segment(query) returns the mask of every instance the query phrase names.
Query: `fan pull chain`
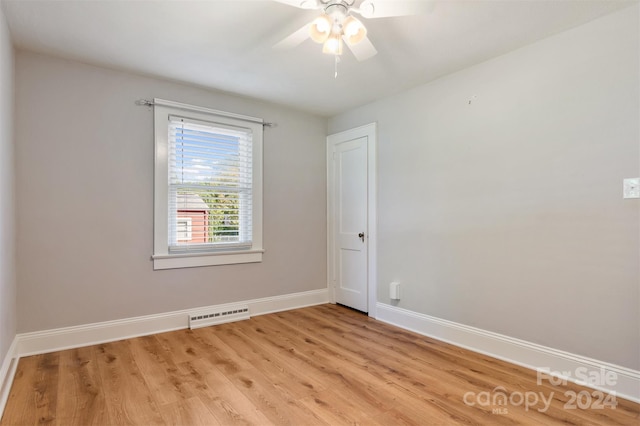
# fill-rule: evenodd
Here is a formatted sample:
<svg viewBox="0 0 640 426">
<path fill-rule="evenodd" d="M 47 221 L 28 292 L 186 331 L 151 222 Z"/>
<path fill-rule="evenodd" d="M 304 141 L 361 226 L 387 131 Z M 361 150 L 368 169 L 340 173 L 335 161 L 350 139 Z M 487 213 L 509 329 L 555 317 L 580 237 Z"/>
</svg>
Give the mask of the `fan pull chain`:
<svg viewBox="0 0 640 426">
<path fill-rule="evenodd" d="M 340 57 L 339 55 L 335 55 L 335 65 L 334 78 L 337 79 L 338 75 L 338 65 L 340 61 Z"/>
</svg>

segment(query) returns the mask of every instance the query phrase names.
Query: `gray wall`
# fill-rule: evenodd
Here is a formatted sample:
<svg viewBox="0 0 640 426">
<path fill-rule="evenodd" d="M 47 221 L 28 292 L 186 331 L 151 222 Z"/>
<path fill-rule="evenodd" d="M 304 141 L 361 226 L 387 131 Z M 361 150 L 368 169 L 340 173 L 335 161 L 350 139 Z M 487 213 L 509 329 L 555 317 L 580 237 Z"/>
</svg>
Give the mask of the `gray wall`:
<svg viewBox="0 0 640 426">
<path fill-rule="evenodd" d="M 0 365 L 1 365 L 16 334 L 16 288 L 14 254 L 15 256 L 14 217 L 15 206 L 14 197 L 13 133 L 14 85 L 14 54 L 3 10 L 0 7 Z"/>
<path fill-rule="evenodd" d="M 325 155 L 326 119 L 246 98 L 19 51 L 16 57 L 16 127 L 18 322 L 18 332 L 41 330 L 326 288 L 326 248 Z M 133 105 L 136 99 L 155 97 L 258 117 L 277 123 L 277 127 L 264 130 L 264 259 L 263 263 L 160 271 L 153 271 L 150 259 L 153 247 L 153 115 L 150 109 Z"/>
<path fill-rule="evenodd" d="M 397 279 L 403 285 L 400 307 L 636 369 L 640 368 L 640 240 L 640 200 L 622 200 L 622 179 L 640 175 L 639 11 L 638 5 L 409 91 L 329 119 L 330 134 L 377 120 L 379 133 L 378 168 L 379 301 L 389 304 L 388 283 Z"/>
</svg>

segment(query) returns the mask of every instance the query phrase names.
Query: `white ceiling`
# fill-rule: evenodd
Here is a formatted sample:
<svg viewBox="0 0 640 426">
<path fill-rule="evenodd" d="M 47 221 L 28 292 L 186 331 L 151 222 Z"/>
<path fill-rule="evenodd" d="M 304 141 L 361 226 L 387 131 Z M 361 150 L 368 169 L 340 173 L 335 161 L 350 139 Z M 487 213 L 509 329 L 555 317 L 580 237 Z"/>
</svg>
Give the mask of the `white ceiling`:
<svg viewBox="0 0 640 426">
<path fill-rule="evenodd" d="M 499 55 L 638 2 L 622 0 L 438 0 L 429 15 L 364 20 L 370 39 L 379 51 L 379 55 L 359 63 L 348 51 L 343 55 L 337 80 L 333 76 L 334 57 L 321 53 L 321 46 L 308 40 L 294 49 L 280 51 L 272 49 L 273 45 L 314 18 L 319 12 L 299 9 L 270 0 L 160 0 L 156 1 L 122 0 L 2 0 L 14 43 L 19 48 L 77 60 L 84 62 L 171 79 L 266 100 L 326 116 L 387 96 Z"/>
</svg>

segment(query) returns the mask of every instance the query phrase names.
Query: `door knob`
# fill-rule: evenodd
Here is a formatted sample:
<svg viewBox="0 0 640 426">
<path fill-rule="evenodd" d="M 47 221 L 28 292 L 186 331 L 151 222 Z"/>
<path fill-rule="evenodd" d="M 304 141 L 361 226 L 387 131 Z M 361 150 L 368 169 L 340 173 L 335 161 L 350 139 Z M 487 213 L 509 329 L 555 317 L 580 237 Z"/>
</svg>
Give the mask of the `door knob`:
<svg viewBox="0 0 640 426">
<path fill-rule="evenodd" d="M 358 236 L 362 241 L 363 243 L 364 241 L 365 234 L 364 232 L 360 232 L 358 235 Z"/>
</svg>

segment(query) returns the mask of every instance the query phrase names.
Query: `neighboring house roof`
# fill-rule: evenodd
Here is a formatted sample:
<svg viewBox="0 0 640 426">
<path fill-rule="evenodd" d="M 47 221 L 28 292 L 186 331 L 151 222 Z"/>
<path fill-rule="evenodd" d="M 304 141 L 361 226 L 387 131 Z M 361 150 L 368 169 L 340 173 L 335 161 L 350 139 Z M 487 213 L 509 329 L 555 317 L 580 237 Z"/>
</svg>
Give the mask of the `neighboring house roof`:
<svg viewBox="0 0 640 426">
<path fill-rule="evenodd" d="M 208 210 L 209 206 L 203 201 L 201 197 L 196 194 L 190 193 L 185 194 L 177 194 L 177 210 L 182 211 L 199 211 Z"/>
</svg>

